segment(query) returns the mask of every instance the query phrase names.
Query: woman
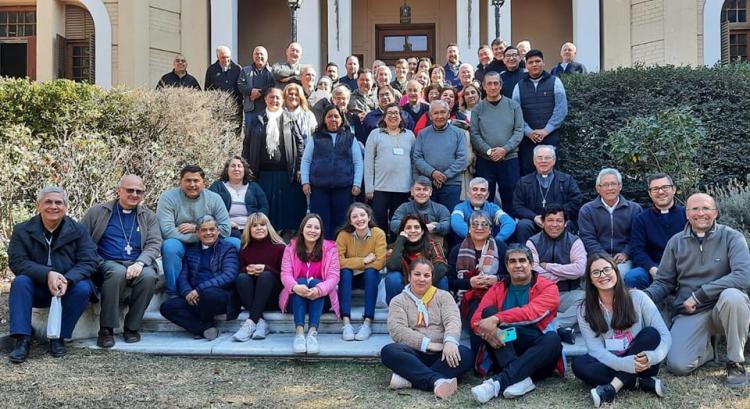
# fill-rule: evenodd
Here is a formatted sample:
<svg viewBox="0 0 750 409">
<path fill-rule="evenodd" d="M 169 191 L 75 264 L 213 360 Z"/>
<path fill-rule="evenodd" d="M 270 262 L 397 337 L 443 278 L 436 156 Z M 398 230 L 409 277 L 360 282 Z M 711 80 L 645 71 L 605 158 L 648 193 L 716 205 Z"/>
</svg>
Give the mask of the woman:
<svg viewBox="0 0 750 409">
<path fill-rule="evenodd" d="M 307 130 L 297 122 L 284 120 L 285 112 L 282 107 L 283 99 L 282 91 L 276 88 L 270 88 L 265 97 L 266 111 L 253 120 L 250 127 L 250 133 L 245 136 L 242 156 L 248 161 L 251 174 L 258 177 L 258 183 L 265 193 L 269 203 L 268 217 L 276 229 L 291 231 L 297 228 L 299 222 L 305 215 L 306 201 L 299 182 L 300 163 L 304 148 L 304 144 Z"/>
<path fill-rule="evenodd" d="M 332 86 L 332 80 L 327 76 L 322 76 L 318 81 L 316 89 L 310 96 L 307 100 L 308 106 L 312 112 L 314 106 L 321 100 L 330 100 L 331 96 Z"/>
<path fill-rule="evenodd" d="M 372 209 L 366 204 L 355 202 L 349 207 L 346 217 L 347 223 L 337 234 L 336 244 L 338 251 L 341 269 L 339 287 L 339 297 L 341 305 L 341 314 L 343 318 L 343 327 L 342 338 L 346 341 L 356 340 L 360 341 L 368 339 L 372 332 L 371 325 L 374 316 L 378 290 L 379 272 L 384 268 L 387 242 L 384 231 L 376 226 L 374 222 Z M 356 336 L 350 321 L 352 291 L 355 283 L 364 288 L 365 305 L 363 317 L 364 321 L 362 326 L 358 329 Z"/>
<path fill-rule="evenodd" d="M 411 155 L 415 141 L 414 134 L 407 129 L 401 110 L 397 103 L 390 103 L 384 107 L 384 115 L 376 129 L 369 135 L 365 148 L 365 159 L 364 164 L 366 197 L 372 202 L 376 222 L 380 226 L 388 226 L 389 218 L 401 204 L 408 201 L 411 187 L 412 169 Z"/>
<path fill-rule="evenodd" d="M 445 86 L 445 68 L 439 65 L 435 64 L 429 68 L 428 72 L 430 79 L 430 84 L 435 84 L 441 87 L 441 88 Z"/>
<path fill-rule="evenodd" d="M 612 402 L 617 392 L 623 387 L 632 388 L 637 384 L 641 390 L 654 393 L 660 397 L 664 397 L 664 389 L 659 379 L 655 377 L 658 373 L 660 364 L 665 358 L 671 346 L 671 336 L 656 306 L 644 292 L 634 289 L 627 291 L 617 265 L 608 254 L 595 254 L 588 259 L 585 298 L 578 311 L 578 323 L 589 354 L 574 358 L 571 366 L 575 376 L 594 387 L 590 392 L 595 408 L 606 402 Z"/>
<path fill-rule="evenodd" d="M 211 216 L 202 216 L 196 223 L 198 241 L 187 246 L 183 260 L 183 269 L 177 280 L 177 292 L 179 296 L 168 300 L 161 305 L 160 312 L 168 320 L 187 330 L 198 338 L 202 337 L 210 341 L 218 338 L 219 330 L 214 322 L 215 315 L 226 314 L 228 321 L 236 319 L 239 312 L 235 305 L 233 287 L 239 268 L 237 251 L 234 245 L 221 237 L 216 220 Z"/>
<path fill-rule="evenodd" d="M 429 84 L 430 86 L 430 79 L 429 75 L 426 70 L 420 70 L 415 74 L 414 79 L 419 82 L 422 86 L 423 88 L 428 86 Z"/>
<path fill-rule="evenodd" d="M 248 311 L 249 316 L 238 331 L 232 336 L 235 341 L 243 342 L 251 339 L 263 339 L 267 336 L 269 329 L 267 322 L 261 317 L 265 309 L 274 309 L 281 289 L 280 272 L 285 244 L 264 213 L 252 213 L 247 219 L 247 226 L 242 237 L 242 245 L 239 256 L 240 262 L 240 268 L 235 284 L 241 305 Z"/>
<path fill-rule="evenodd" d="M 461 94 L 461 103 L 460 108 L 461 112 L 465 115 L 467 122 L 471 122 L 471 111 L 481 99 L 481 89 L 476 83 L 472 82 L 472 83 L 464 87 Z"/>
<path fill-rule="evenodd" d="M 220 178 L 209 187 L 210 190 L 220 195 L 229 213 L 232 237 L 241 238 L 246 225 L 248 215 L 257 212 L 268 214 L 269 206 L 265 193 L 259 185 L 254 182 L 247 161 L 240 156 L 235 155 L 226 161 Z"/>
<path fill-rule="evenodd" d="M 443 251 L 434 241 L 429 238 L 427 227 L 425 223 L 418 215 L 411 214 L 404 217 L 399 228 L 399 234 L 393 246 L 392 252 L 386 263 L 388 271 L 385 279 L 386 295 L 386 302 L 390 304 L 391 300 L 403 290 L 405 282 L 408 278 L 411 262 L 419 258 L 424 258 L 430 261 L 434 267 L 432 274 L 433 285 L 445 291 L 449 289 L 448 279 L 446 275 L 448 268 Z"/>
<path fill-rule="evenodd" d="M 461 328 L 461 319 L 453 297 L 447 292 L 432 286 L 432 263 L 427 260 L 420 258 L 412 262 L 409 275 L 409 284 L 402 293 L 395 297 L 389 307 L 388 323 L 389 333 L 394 342 L 385 346 L 381 351 L 381 359 L 384 365 L 393 371 L 389 385 L 390 389 L 413 388 L 428 391 L 432 390 L 438 398 L 447 399 L 457 391 L 457 378 L 469 371 L 473 364 L 473 355 L 468 348 L 459 344 Z M 429 341 L 425 349 L 425 340 Z"/>
<path fill-rule="evenodd" d="M 304 194 L 309 197 L 309 210 L 320 215 L 326 235 L 326 239 L 332 239 L 335 228 L 342 225 L 347 207 L 353 202 L 353 198 L 359 195 L 363 174 L 363 160 L 360 145 L 350 130 L 341 111 L 334 104 L 324 108 L 323 115 L 324 121 L 307 141 L 301 163 L 301 180 Z"/>
<path fill-rule="evenodd" d="M 284 111 L 285 109 L 284 122 L 293 121 L 298 123 L 305 135 L 309 135 L 313 133 L 317 126 L 317 121 L 314 114 L 310 109 L 302 87 L 296 83 L 291 83 L 284 87 L 283 93 L 284 99 Z"/>
<path fill-rule="evenodd" d="M 425 57 L 421 57 L 418 63 L 417 72 L 423 71 L 427 73 L 432 65 L 430 58 Z"/>
<path fill-rule="evenodd" d="M 293 353 L 319 354 L 317 331 L 326 302 L 325 295 L 330 301 L 330 305 L 336 316 L 340 318 L 338 295 L 335 289 L 339 282 L 339 260 L 335 243 L 323 238 L 323 225 L 320 216 L 314 213 L 304 216 L 297 234 L 285 248 L 281 268 L 281 280 L 284 288 L 279 297 L 279 305 L 282 312 L 286 312 L 288 303 L 291 298 L 296 333 L 293 343 Z M 306 313 L 309 317 L 307 338 L 304 334 L 304 322 Z"/>
<path fill-rule="evenodd" d="M 463 319 L 470 320 L 474 313 L 487 289 L 496 283 L 499 277 L 503 275 L 505 270 L 501 266 L 500 257 L 504 257 L 506 247 L 504 243 L 499 247 L 492 235 L 493 222 L 488 214 L 480 210 L 473 212 L 469 219 L 469 232 L 466 238 L 452 249 L 447 262 L 452 267 L 449 276 L 450 289 L 454 292 L 463 292 L 460 305 L 461 314 Z M 481 344 L 481 338 L 470 331 L 471 350 L 476 354 Z"/>
</svg>

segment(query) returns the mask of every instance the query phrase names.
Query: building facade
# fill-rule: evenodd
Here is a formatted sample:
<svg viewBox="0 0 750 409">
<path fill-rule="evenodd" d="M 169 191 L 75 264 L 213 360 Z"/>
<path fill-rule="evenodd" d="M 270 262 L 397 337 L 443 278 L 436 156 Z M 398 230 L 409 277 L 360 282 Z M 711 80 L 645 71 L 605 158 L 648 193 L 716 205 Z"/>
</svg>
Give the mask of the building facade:
<svg viewBox="0 0 750 409">
<path fill-rule="evenodd" d="M 476 64 L 478 47 L 496 38 L 496 30 L 509 45 L 528 39 L 534 48 L 542 49 L 550 66 L 558 61 L 561 43 L 572 41 L 578 46 L 578 59 L 593 71 L 637 64 L 712 65 L 720 61 L 747 60 L 750 38 L 747 0 L 506 0 L 500 8 L 496 26 L 496 9 L 491 0 L 304 0 L 296 14 L 298 38 L 304 49 L 303 61 L 321 69 L 330 60 L 342 66 L 348 54 L 359 55 L 363 66 L 368 66 L 375 58 L 390 62 L 405 55 L 428 56 L 436 63 L 445 64 L 445 48 L 450 43 L 457 43 L 463 61 Z M 115 85 L 136 86 L 153 86 L 164 73 L 170 71 L 174 54 L 186 56 L 189 71 L 202 83 L 206 67 L 215 60 L 214 49 L 219 45 L 228 45 L 234 52 L 234 60 L 243 65 L 250 64 L 252 48 L 265 44 L 271 62 L 283 60 L 285 48 L 291 37 L 291 14 L 287 0 L 0 0 L 0 75 L 27 77 L 40 81 L 62 78 L 93 82 L 107 88 Z"/>
</svg>

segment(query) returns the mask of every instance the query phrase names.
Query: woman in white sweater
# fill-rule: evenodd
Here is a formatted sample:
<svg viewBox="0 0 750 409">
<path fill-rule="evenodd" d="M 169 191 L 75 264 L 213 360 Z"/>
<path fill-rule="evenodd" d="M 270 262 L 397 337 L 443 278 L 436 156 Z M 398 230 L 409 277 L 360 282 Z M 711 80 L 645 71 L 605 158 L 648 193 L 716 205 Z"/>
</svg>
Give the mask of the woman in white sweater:
<svg viewBox="0 0 750 409">
<path fill-rule="evenodd" d="M 587 354 L 573 359 L 571 365 L 574 375 L 593 387 L 590 392 L 595 407 L 599 407 L 603 402 L 612 402 L 617 392 L 623 387 L 633 388 L 637 385 L 642 390 L 654 393 L 660 397 L 664 397 L 664 387 L 657 377 L 660 363 L 664 360 L 671 345 L 671 336 L 656 306 L 646 294 L 639 290 L 627 290 L 614 260 L 607 254 L 594 254 L 587 260 L 585 298 L 578 311 L 578 323 L 588 350 Z"/>
</svg>

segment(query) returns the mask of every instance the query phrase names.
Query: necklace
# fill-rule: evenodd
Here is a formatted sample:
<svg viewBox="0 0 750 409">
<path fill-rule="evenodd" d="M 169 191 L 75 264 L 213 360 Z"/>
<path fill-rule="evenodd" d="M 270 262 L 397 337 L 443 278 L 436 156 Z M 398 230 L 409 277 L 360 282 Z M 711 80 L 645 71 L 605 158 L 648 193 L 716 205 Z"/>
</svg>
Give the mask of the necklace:
<svg viewBox="0 0 750 409">
<path fill-rule="evenodd" d="M 548 195 L 552 182 L 550 181 L 547 187 L 543 192 L 543 190 L 540 182 L 539 185 L 540 194 L 542 197 L 542 208 L 546 210 L 546 198 Z"/>
<path fill-rule="evenodd" d="M 129 257 L 131 255 L 133 248 L 130 243 L 133 233 L 136 222 L 135 219 L 131 225 L 130 233 L 126 234 L 121 214 L 119 210 L 120 207 L 118 203 L 115 203 L 115 210 L 117 213 L 121 230 L 125 239 L 126 239 L 126 244 L 124 248 L 125 252 Z"/>
</svg>

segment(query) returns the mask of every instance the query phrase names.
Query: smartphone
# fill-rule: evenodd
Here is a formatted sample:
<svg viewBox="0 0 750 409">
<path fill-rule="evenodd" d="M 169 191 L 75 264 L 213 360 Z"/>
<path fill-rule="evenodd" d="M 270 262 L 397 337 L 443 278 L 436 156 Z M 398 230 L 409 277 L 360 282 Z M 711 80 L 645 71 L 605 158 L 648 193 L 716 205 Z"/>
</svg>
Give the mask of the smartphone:
<svg viewBox="0 0 750 409">
<path fill-rule="evenodd" d="M 498 329 L 497 335 L 503 343 L 506 343 L 514 341 L 517 339 L 516 328 L 514 327 L 507 327 L 509 328 L 502 329 Z"/>
</svg>

